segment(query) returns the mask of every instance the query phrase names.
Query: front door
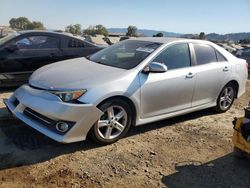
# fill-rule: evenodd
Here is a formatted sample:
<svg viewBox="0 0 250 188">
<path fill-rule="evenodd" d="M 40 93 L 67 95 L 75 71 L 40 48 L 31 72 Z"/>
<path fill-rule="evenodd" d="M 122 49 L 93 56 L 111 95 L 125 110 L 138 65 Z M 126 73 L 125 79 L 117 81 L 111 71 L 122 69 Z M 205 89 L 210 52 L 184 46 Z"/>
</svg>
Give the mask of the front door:
<svg viewBox="0 0 250 188">
<path fill-rule="evenodd" d="M 185 43 L 181 43 L 179 44 L 175 44 L 168 47 L 159 54 L 152 62 L 156 62 L 163 63 L 168 67 L 168 71 L 164 73 L 152 73 L 146 74 L 142 72 L 139 74 L 141 85 L 141 118 L 146 118 L 178 111 L 186 109 L 191 107 L 191 105 L 195 83 L 195 76 L 192 71 L 190 53 L 189 49 L 189 45 Z"/>
</svg>

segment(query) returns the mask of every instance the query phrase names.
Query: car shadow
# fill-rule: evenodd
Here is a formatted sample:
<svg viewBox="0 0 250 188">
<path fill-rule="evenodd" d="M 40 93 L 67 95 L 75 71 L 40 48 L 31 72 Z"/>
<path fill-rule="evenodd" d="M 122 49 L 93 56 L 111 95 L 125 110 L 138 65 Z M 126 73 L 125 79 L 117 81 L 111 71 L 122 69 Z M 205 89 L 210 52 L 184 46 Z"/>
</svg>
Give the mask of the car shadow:
<svg viewBox="0 0 250 188">
<path fill-rule="evenodd" d="M 167 119 L 159 121 L 136 127 L 132 127 L 128 134 L 127 133 L 127 137 L 142 133 L 150 131 L 155 129 L 159 129 L 163 127 L 175 125 L 175 124 L 199 118 L 205 116 L 215 115 L 217 113 L 211 108 L 209 109 L 207 109 L 190 113 L 183 115 Z"/>
<path fill-rule="evenodd" d="M 233 152 L 229 154 L 204 164 L 200 164 L 197 162 L 186 162 L 186 164 L 176 164 L 175 168 L 177 172 L 173 174 L 162 177 L 162 181 L 168 188 L 175 187 L 173 188 L 186 187 L 201 188 L 220 187 L 249 187 L 250 183 L 250 177 L 249 179 L 250 169 L 250 163 L 249 159 L 237 159 L 233 156 Z"/>
<path fill-rule="evenodd" d="M 93 142 L 89 138 L 83 142 L 74 143 L 70 144 L 63 144 L 56 142 L 28 126 L 16 119 L 6 119 L 0 121 L 0 170 L 43 162 L 62 155 L 67 154 L 73 153 L 79 151 L 85 151 L 106 146 L 101 146 Z M 213 110 L 208 109 L 185 115 L 157 122 L 152 123 L 145 125 L 136 127 L 132 127 L 125 138 L 142 133 L 169 126 L 173 125 L 177 123 L 186 121 L 198 118 L 202 116 L 207 116 L 215 113 Z"/>
<path fill-rule="evenodd" d="M 13 86 L 11 87 L 6 87 L 0 88 L 0 94 L 8 92 L 13 92 L 19 87 Z"/>
</svg>

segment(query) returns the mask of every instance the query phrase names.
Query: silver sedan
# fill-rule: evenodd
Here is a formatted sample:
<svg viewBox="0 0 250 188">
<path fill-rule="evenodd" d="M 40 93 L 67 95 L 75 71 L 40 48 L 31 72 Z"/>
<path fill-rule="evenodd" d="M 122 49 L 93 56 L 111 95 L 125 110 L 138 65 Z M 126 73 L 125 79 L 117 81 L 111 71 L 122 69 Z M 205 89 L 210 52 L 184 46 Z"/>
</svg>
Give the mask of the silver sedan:
<svg viewBox="0 0 250 188">
<path fill-rule="evenodd" d="M 98 52 L 86 58 L 80 58 L 68 60 L 45 66 L 35 71 L 29 79 L 29 83 L 18 88 L 14 93 L 5 103 L 8 109 L 19 119 L 40 132 L 57 141 L 67 143 L 85 140 L 88 135 L 101 144 L 110 144 L 123 137 L 132 125 L 136 126 L 203 109 L 213 107 L 219 112 L 226 112 L 231 106 L 235 98 L 240 97 L 245 91 L 245 86 L 248 74 L 246 60 L 239 59 L 215 44 L 207 41 L 166 38 L 140 38 L 123 41 Z"/>
</svg>

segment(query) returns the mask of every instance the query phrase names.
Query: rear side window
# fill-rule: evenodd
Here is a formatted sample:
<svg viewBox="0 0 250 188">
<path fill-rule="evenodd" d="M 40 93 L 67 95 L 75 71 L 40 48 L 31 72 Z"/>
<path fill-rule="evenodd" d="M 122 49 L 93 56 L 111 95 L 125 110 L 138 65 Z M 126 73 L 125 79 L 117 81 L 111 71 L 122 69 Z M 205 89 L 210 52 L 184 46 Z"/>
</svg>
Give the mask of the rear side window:
<svg viewBox="0 0 250 188">
<path fill-rule="evenodd" d="M 193 44 L 195 52 L 197 65 L 201 65 L 206 64 L 213 62 L 217 62 L 217 60 L 216 53 L 214 49 L 208 45 L 202 44 Z"/>
<path fill-rule="evenodd" d="M 221 54 L 221 53 L 216 50 L 217 61 L 219 62 L 223 62 L 228 60 Z"/>
<path fill-rule="evenodd" d="M 68 42 L 68 48 L 81 48 L 85 47 L 85 46 L 84 42 L 79 40 L 73 39 L 69 39 Z"/>
<path fill-rule="evenodd" d="M 188 44 L 184 43 L 180 44 L 176 44 L 169 47 L 158 55 L 153 61 L 165 64 L 168 68 L 168 70 L 178 69 L 179 68 L 190 67 L 191 63 L 190 58 L 189 48 Z"/>
</svg>

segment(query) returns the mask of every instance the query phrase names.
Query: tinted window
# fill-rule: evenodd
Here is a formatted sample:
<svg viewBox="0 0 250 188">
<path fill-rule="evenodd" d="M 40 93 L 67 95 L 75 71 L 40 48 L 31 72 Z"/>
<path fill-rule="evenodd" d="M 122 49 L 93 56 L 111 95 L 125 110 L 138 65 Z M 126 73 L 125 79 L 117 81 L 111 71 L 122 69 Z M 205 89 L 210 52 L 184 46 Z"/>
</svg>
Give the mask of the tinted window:
<svg viewBox="0 0 250 188">
<path fill-rule="evenodd" d="M 227 61 L 227 60 L 220 52 L 216 51 L 217 61 L 220 62 Z"/>
<path fill-rule="evenodd" d="M 2 38 L 0 38 L 0 45 L 1 45 L 10 40 L 16 37 L 17 36 L 21 35 L 20 34 L 16 32 L 9 34 L 6 36 Z"/>
<path fill-rule="evenodd" d="M 158 55 L 153 61 L 156 62 L 163 63 L 167 66 L 169 70 L 174 69 L 186 67 L 189 67 L 191 64 L 190 57 L 189 48 L 188 44 L 176 44 L 174 45 L 169 47 Z"/>
<path fill-rule="evenodd" d="M 201 65 L 213 62 L 217 62 L 216 54 L 214 49 L 208 45 L 200 44 L 193 44 L 196 56 L 196 60 L 198 65 Z"/>
<path fill-rule="evenodd" d="M 250 57 L 250 50 L 246 50 L 242 52 L 243 57 L 244 56 L 246 56 Z"/>
<path fill-rule="evenodd" d="M 74 39 L 70 39 L 68 42 L 68 47 L 71 48 L 83 48 L 85 45 L 83 41 L 78 40 Z"/>
<path fill-rule="evenodd" d="M 148 41 L 127 40 L 120 42 L 104 49 L 90 56 L 90 60 L 97 63 L 115 67 L 126 69 L 130 69 L 135 67 L 149 55 L 157 49 L 161 44 L 161 43 L 152 42 Z"/>
<path fill-rule="evenodd" d="M 51 48 L 58 48 L 59 43 L 59 39 L 54 37 L 44 36 L 31 36 L 29 37 L 23 38 L 15 42 L 19 49 L 34 49 Z"/>
</svg>

